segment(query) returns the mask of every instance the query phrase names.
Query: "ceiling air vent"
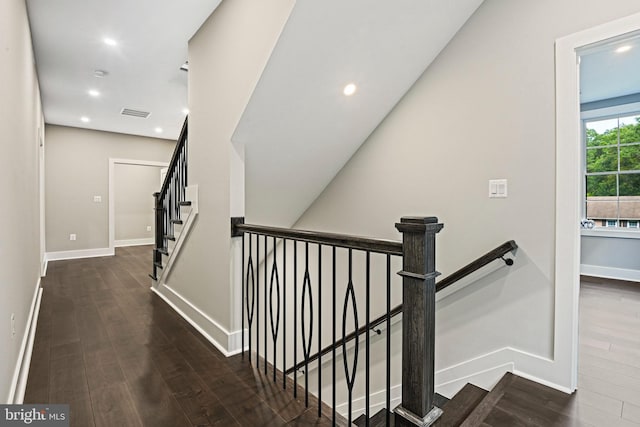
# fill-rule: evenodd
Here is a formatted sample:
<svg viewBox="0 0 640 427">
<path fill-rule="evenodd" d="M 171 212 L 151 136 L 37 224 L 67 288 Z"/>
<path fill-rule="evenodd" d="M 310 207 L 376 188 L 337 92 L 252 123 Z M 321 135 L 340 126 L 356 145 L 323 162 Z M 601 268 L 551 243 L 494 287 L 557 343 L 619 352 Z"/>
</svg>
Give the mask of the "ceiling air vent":
<svg viewBox="0 0 640 427">
<path fill-rule="evenodd" d="M 123 108 L 121 112 L 122 115 L 137 117 L 142 118 L 148 118 L 151 113 L 143 111 L 132 109 L 127 108 Z"/>
</svg>

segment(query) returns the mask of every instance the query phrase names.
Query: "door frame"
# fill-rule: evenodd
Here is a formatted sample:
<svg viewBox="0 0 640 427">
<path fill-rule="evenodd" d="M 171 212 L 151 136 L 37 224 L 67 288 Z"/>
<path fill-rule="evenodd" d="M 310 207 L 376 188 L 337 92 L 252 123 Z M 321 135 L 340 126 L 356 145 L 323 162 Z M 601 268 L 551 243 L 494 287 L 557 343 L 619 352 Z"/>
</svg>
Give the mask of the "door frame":
<svg viewBox="0 0 640 427">
<path fill-rule="evenodd" d="M 111 255 L 115 255 L 115 165 L 118 164 L 145 166 L 168 167 L 169 163 L 165 162 L 151 161 L 145 160 L 127 159 L 109 158 L 109 178 L 108 199 L 109 207 L 108 205 L 109 251 Z M 151 193 L 148 197 L 152 197 Z"/>
<path fill-rule="evenodd" d="M 582 149 L 579 92 L 579 58 L 577 50 L 586 46 L 629 33 L 640 30 L 640 13 L 638 13 L 560 38 L 556 40 L 556 182 L 555 297 L 556 301 L 555 308 L 554 358 L 562 375 L 562 383 L 569 384 L 572 391 L 577 388 L 578 365 L 578 316 L 580 281 L 580 230 L 582 187 Z"/>
</svg>

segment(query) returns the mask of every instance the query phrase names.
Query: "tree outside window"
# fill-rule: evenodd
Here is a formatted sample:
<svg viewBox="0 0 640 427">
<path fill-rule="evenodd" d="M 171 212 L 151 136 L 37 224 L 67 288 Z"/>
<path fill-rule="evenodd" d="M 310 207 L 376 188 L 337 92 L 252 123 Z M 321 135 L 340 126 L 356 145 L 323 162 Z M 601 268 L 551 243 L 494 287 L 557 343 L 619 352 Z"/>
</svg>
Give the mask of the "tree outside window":
<svg viewBox="0 0 640 427">
<path fill-rule="evenodd" d="M 595 221 L 597 226 L 609 226 L 614 222 L 616 227 L 634 228 L 632 224 L 636 224 L 640 217 L 640 114 L 626 116 L 619 116 L 611 118 L 592 120 L 585 123 L 586 148 L 585 159 L 586 217 Z"/>
</svg>

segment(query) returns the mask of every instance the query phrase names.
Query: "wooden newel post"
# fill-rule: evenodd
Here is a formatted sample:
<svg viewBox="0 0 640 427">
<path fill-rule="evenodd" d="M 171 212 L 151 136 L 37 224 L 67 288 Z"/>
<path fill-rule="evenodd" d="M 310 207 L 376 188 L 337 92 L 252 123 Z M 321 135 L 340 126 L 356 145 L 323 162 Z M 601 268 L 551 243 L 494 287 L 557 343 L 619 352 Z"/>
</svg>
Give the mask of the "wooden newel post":
<svg viewBox="0 0 640 427">
<path fill-rule="evenodd" d="M 403 217 L 396 227 L 403 235 L 403 270 L 397 274 L 403 276 L 403 307 L 402 382 L 402 403 L 394 409 L 396 426 L 430 426 L 442 413 L 441 409 L 434 406 L 434 352 L 435 330 L 435 279 L 439 274 L 435 269 L 435 236 L 443 227 L 436 217 Z"/>
</svg>

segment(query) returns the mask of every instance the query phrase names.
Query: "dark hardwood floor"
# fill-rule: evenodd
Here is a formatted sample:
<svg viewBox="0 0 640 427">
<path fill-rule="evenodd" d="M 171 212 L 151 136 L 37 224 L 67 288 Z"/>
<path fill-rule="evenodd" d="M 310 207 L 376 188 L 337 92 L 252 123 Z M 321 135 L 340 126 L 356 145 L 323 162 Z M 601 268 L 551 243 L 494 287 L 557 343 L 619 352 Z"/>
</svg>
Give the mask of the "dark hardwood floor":
<svg viewBox="0 0 640 427">
<path fill-rule="evenodd" d="M 240 356 L 226 358 L 150 290 L 148 275 L 152 250 L 148 247 L 118 248 L 114 257 L 49 262 L 47 276 L 43 280 L 43 294 L 25 399 L 25 403 L 70 403 L 72 427 L 117 426 L 232 426 L 331 425 L 327 418 L 318 418 L 316 405 L 307 409 L 301 401 L 292 398 L 290 391 L 283 393 L 281 383 L 275 386 L 265 374 L 251 368 Z"/>
<path fill-rule="evenodd" d="M 118 248 L 114 257 L 50 262 L 43 284 L 43 296 L 24 403 L 67 403 L 71 405 L 72 426 L 84 427 L 97 426 L 229 426 L 332 425 L 326 417 L 318 418 L 316 405 L 307 408 L 263 373 L 250 367 L 239 355 L 227 359 L 149 289 L 150 247 Z M 640 284 L 583 278 L 580 299 L 580 354 L 578 391 L 570 397 L 523 379 L 511 378 L 509 390 L 481 424 L 495 426 L 640 426 Z"/>
</svg>

